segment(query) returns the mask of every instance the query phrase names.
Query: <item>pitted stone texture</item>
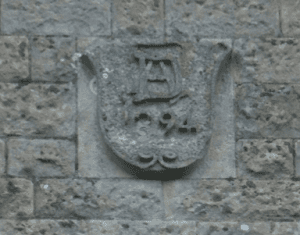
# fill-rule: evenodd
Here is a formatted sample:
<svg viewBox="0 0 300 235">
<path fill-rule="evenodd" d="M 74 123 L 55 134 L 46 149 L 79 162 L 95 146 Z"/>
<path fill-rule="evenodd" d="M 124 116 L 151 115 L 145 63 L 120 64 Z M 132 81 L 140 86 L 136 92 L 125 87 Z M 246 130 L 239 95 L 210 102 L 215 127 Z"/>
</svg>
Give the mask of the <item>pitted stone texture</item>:
<svg viewBox="0 0 300 235">
<path fill-rule="evenodd" d="M 195 220 L 215 222 L 225 220 L 232 220 L 252 222 L 259 221 L 271 221 L 291 219 L 299 219 L 300 215 L 298 206 L 300 202 L 300 182 L 291 181 L 259 180 L 260 181 L 239 180 L 229 182 L 226 180 L 203 180 L 199 181 L 178 181 L 165 183 L 164 188 L 164 193 L 167 219 L 172 220 L 184 219 L 185 220 Z"/>
<path fill-rule="evenodd" d="M 197 41 L 202 37 L 215 38 L 236 38 L 244 36 L 256 37 L 263 36 L 276 36 L 279 32 L 279 8 L 276 0 L 254 0 L 246 1 L 224 0 L 166 0 L 166 31 L 167 41 L 171 42 L 176 41 L 188 41 L 186 40 Z"/>
<path fill-rule="evenodd" d="M 29 68 L 28 49 L 28 45 L 29 45 L 27 37 L 21 36 L 1 36 L 0 39 L 0 81 L 5 82 L 9 82 L 16 81 L 20 79 L 26 79 L 29 75 Z"/>
<path fill-rule="evenodd" d="M 0 179 L 0 218 L 16 218 L 20 217 L 24 218 L 25 217 L 29 217 L 33 215 L 33 185 L 31 181 L 24 179 L 18 179 Z"/>
<path fill-rule="evenodd" d="M 192 221 L 171 221 L 173 222 L 155 220 L 153 221 L 108 220 L 107 221 L 103 220 L 28 220 L 24 221 L 8 220 L 0 220 L 0 234 L 11 235 L 31 235 L 35 234 L 52 235 L 58 234 L 61 235 L 97 235 L 95 234 L 104 235 L 168 235 L 192 235 L 196 234 L 196 222 Z"/>
<path fill-rule="evenodd" d="M 256 38 L 252 39 L 245 39 L 241 38 L 234 41 L 234 49 L 237 54 L 239 54 L 240 62 L 239 76 L 235 76 L 235 82 L 238 83 L 248 82 L 257 83 L 298 83 L 300 80 L 300 69 L 298 65 L 300 61 L 300 43 L 298 39 L 286 38 L 274 38 L 260 39 Z"/>
<path fill-rule="evenodd" d="M 33 37 L 31 41 L 32 45 L 31 49 L 32 53 L 32 68 L 31 66 L 32 79 L 35 81 L 49 81 L 53 82 L 60 81 L 71 81 L 75 79 L 76 75 L 75 71 L 72 65 L 75 62 L 71 59 L 75 52 L 75 38 L 65 37 Z"/>
<path fill-rule="evenodd" d="M 160 182 L 150 181 L 118 180 L 101 180 L 97 181 L 81 179 L 49 179 L 41 181 L 37 189 L 36 204 L 36 215 L 49 218 L 49 217 L 56 218 L 60 217 L 81 219 L 98 218 L 111 220 L 112 219 L 150 220 L 153 219 L 162 219 L 163 215 L 162 199 L 162 187 Z"/>
<path fill-rule="evenodd" d="M 286 85 L 264 84 L 259 85 L 251 84 L 236 85 L 235 92 L 235 101 L 236 131 L 237 139 L 257 139 L 265 137 L 274 138 L 300 138 L 300 121 L 299 123 L 300 103 L 299 101 L 300 97 L 300 89 L 299 85 Z"/>
<path fill-rule="evenodd" d="M 20 84 L 16 84 L 0 83 L 0 135 L 16 135 L 51 136 L 61 136 L 65 137 L 75 135 L 75 116 L 76 112 L 75 87 L 72 83 L 60 85 L 54 84 L 30 84 L 26 85 Z"/>
<path fill-rule="evenodd" d="M 293 175 L 293 144 L 292 140 L 285 139 L 267 140 L 261 139 L 259 140 L 239 140 L 237 143 L 238 173 L 238 177 L 257 179 L 274 179 L 291 178 Z"/>
<path fill-rule="evenodd" d="M 29 33 L 37 35 L 68 35 L 95 36 L 110 35 L 110 2 L 107 0 L 91 0 L 85 1 L 77 0 L 73 1 L 67 0 L 58 1 L 56 0 L 51 2 L 38 0 L 4 0 L 1 5 L 2 10 L 1 19 L 1 29 L 3 33 L 10 34 L 20 34 Z"/>
<path fill-rule="evenodd" d="M 270 223 L 266 222 L 247 223 L 239 222 L 241 223 L 235 222 L 197 222 L 197 235 L 251 235 L 266 235 L 270 234 Z"/>
<path fill-rule="evenodd" d="M 273 222 L 271 229 L 271 235 L 293 235 L 300 234 L 300 228 L 299 223 L 295 222 Z"/>
<path fill-rule="evenodd" d="M 131 42 L 134 41 L 140 43 L 162 43 L 164 35 L 164 0 L 146 0 L 142 1 L 138 0 L 127 1 L 119 0 L 114 0 L 112 5 L 113 21 L 113 36 L 122 40 Z"/>
<path fill-rule="evenodd" d="M 6 163 L 5 156 L 5 143 L 4 141 L 0 139 L 0 176 L 3 175 L 4 175 L 5 171 L 5 161 Z"/>
<path fill-rule="evenodd" d="M 300 35 L 300 23 L 299 25 L 300 17 L 300 5 L 299 1 L 291 0 L 279 0 L 281 4 L 282 10 L 282 32 L 284 36 L 291 37 L 299 37 Z"/>
<path fill-rule="evenodd" d="M 75 145 L 73 142 L 66 140 L 55 140 L 51 139 L 43 140 L 10 139 L 8 142 L 8 174 L 11 175 L 24 177 L 25 176 L 34 176 L 38 177 L 55 176 L 68 176 L 72 175 L 75 171 Z"/>
</svg>

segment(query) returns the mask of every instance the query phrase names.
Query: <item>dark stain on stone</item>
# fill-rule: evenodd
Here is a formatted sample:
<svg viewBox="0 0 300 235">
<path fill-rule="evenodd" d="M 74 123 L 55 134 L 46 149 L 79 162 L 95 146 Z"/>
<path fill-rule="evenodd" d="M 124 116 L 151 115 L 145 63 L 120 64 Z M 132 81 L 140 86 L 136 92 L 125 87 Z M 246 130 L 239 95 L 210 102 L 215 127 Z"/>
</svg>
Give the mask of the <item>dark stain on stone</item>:
<svg viewBox="0 0 300 235">
<path fill-rule="evenodd" d="M 226 231 L 228 231 L 228 229 L 229 228 L 225 227 L 221 230 Z"/>
<path fill-rule="evenodd" d="M 9 181 L 7 185 L 7 188 L 8 192 L 14 194 L 19 193 L 22 191 L 17 187 L 10 181 Z"/>
<path fill-rule="evenodd" d="M 5 47 L 8 48 L 10 47 L 10 44 L 8 43 L 4 43 Z"/>
<path fill-rule="evenodd" d="M 60 226 L 64 227 L 65 228 L 72 228 L 74 226 L 74 222 L 73 221 L 69 221 L 67 222 L 59 222 Z"/>
<path fill-rule="evenodd" d="M 54 92 L 56 94 L 60 91 L 57 87 L 53 86 L 50 86 L 49 89 L 50 92 Z"/>
<path fill-rule="evenodd" d="M 25 175 L 29 177 L 32 177 L 34 174 L 34 172 L 32 168 L 28 167 L 24 167 L 20 173 Z"/>
<path fill-rule="evenodd" d="M 219 194 L 214 194 L 212 198 L 213 201 L 215 202 L 222 201 L 222 196 Z"/>
<path fill-rule="evenodd" d="M 154 0 L 154 6 L 158 8 L 159 6 L 159 0 Z"/>
<path fill-rule="evenodd" d="M 139 29 L 135 26 L 131 26 L 126 29 L 132 34 L 135 35 L 140 35 L 141 33 Z"/>
<path fill-rule="evenodd" d="M 246 184 L 248 187 L 252 188 L 256 188 L 256 185 L 251 181 L 247 181 Z"/>
<path fill-rule="evenodd" d="M 26 46 L 27 46 L 25 42 L 22 42 L 19 46 L 19 54 L 23 59 L 25 56 L 25 52 Z"/>
<path fill-rule="evenodd" d="M 7 100 L 2 102 L 4 106 L 9 107 L 13 105 L 14 103 L 15 105 L 15 101 L 14 101 L 10 99 Z"/>
<path fill-rule="evenodd" d="M 43 229 L 39 231 L 42 235 L 46 235 L 44 234 L 48 231 L 45 229 Z"/>
<path fill-rule="evenodd" d="M 38 158 L 37 160 L 43 163 L 50 164 L 56 164 L 56 161 L 49 159 L 44 159 Z"/>
<path fill-rule="evenodd" d="M 128 229 L 130 226 L 127 224 L 122 224 L 122 227 L 126 229 Z"/>
<path fill-rule="evenodd" d="M 222 213 L 231 214 L 232 214 L 232 210 L 228 205 L 224 205 L 223 208 Z"/>
</svg>

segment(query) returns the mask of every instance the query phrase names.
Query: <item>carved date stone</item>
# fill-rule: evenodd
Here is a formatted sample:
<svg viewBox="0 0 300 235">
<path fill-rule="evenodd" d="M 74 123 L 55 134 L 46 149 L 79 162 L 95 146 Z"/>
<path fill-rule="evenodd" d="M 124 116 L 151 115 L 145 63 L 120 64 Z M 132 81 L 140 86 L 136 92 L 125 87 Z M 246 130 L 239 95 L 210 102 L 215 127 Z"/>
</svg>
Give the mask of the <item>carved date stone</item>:
<svg viewBox="0 0 300 235">
<path fill-rule="evenodd" d="M 212 132 L 211 122 L 213 99 L 212 95 L 216 78 L 222 63 L 231 54 L 231 40 L 203 40 L 196 45 L 185 43 L 181 44 L 141 45 L 126 45 L 119 41 L 110 42 L 102 41 L 87 54 L 93 65 L 96 78 L 97 108 L 97 118 L 99 129 L 103 134 L 106 142 L 117 156 L 129 163 L 142 169 L 153 171 L 161 171 L 167 169 L 177 169 L 187 167 L 198 160 L 203 158 L 208 148 Z"/>
</svg>

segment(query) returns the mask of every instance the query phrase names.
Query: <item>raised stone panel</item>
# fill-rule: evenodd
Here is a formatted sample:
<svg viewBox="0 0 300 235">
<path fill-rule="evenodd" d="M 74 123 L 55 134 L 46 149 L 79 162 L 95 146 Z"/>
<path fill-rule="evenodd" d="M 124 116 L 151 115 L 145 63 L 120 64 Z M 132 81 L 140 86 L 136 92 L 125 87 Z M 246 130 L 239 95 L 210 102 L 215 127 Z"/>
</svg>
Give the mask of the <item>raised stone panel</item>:
<svg viewBox="0 0 300 235">
<path fill-rule="evenodd" d="M 0 36 L 0 82 L 10 82 L 28 78 L 29 74 L 29 66 L 28 49 L 29 43 L 27 37 L 23 36 Z"/>
<path fill-rule="evenodd" d="M 181 41 L 193 41 L 195 42 L 204 37 L 211 38 L 235 38 L 247 36 L 251 37 L 270 36 L 278 36 L 280 32 L 279 27 L 279 8 L 276 0 L 255 0 L 245 1 L 223 0 L 166 0 L 166 38 L 168 42 Z"/>
<path fill-rule="evenodd" d="M 283 220 L 292 220 L 300 218 L 300 210 L 298 206 L 300 199 L 298 192 L 300 189 L 300 185 L 299 181 L 261 180 L 252 181 L 248 180 L 207 180 L 195 181 L 181 180 L 179 181 L 167 182 L 163 184 L 166 210 L 166 220 L 192 220 L 216 222 L 221 221 L 232 221 L 236 220 L 246 222 L 254 222 L 258 221 L 263 222 Z"/>
<path fill-rule="evenodd" d="M 57 84 L 32 84 L 0 83 L 0 135 L 42 136 L 53 137 L 71 137 L 75 135 L 76 94 L 75 96 L 76 88 L 72 83 L 59 85 Z"/>
<path fill-rule="evenodd" d="M 43 81 L 58 82 L 56 81 L 68 82 L 73 80 L 77 77 L 74 68 L 74 61 L 71 59 L 75 52 L 75 37 L 47 37 L 41 36 L 39 37 L 31 37 L 31 54 L 32 58 L 31 75 L 33 81 Z"/>
<path fill-rule="evenodd" d="M 113 21 L 112 19 L 113 36 L 122 40 L 130 42 L 134 41 L 140 43 L 162 43 L 164 39 L 164 0 L 146 0 L 142 1 L 136 0 L 129 1 L 117 0 L 112 0 L 112 7 Z"/>
<path fill-rule="evenodd" d="M 106 180 L 70 179 L 48 179 L 40 181 L 37 187 L 36 198 L 36 215 L 43 218 L 94 219 L 103 219 L 112 220 L 117 219 L 140 220 L 145 220 L 162 219 L 164 212 L 163 206 L 162 187 L 161 182 L 153 181 L 129 180 L 122 179 Z"/>
<path fill-rule="evenodd" d="M 291 0 L 279 0 L 281 4 L 282 10 L 281 9 L 282 19 L 282 32 L 285 37 L 299 37 L 300 35 L 300 23 L 299 25 L 300 17 L 300 5 L 299 1 Z"/>
<path fill-rule="evenodd" d="M 300 70 L 299 66 L 300 58 L 300 46 L 299 39 L 295 38 L 269 38 L 261 39 L 257 38 L 249 39 L 239 38 L 234 41 L 234 50 L 237 55 L 238 53 L 239 62 L 238 60 L 239 67 L 238 76 L 235 76 L 235 82 L 239 84 L 247 82 L 256 83 L 299 83 L 300 79 Z"/>
<path fill-rule="evenodd" d="M 235 97 L 236 135 L 237 139 L 248 139 L 271 138 L 300 138 L 300 132 L 299 128 L 300 126 L 299 117 L 300 103 L 299 101 L 300 95 L 299 91 L 300 89 L 299 85 L 259 84 L 261 85 L 253 84 L 244 84 L 235 86 Z"/>
<path fill-rule="evenodd" d="M 101 121 L 97 116 L 97 106 L 99 103 L 97 96 L 92 92 L 97 93 L 97 84 L 92 81 L 102 75 L 101 79 L 123 79 L 125 73 L 127 80 L 137 75 L 135 69 L 126 65 L 126 58 L 134 51 L 130 51 L 132 45 L 121 42 L 117 40 L 113 41 L 109 41 L 104 39 L 90 38 L 80 38 L 78 42 L 78 51 L 82 56 L 78 63 L 79 81 L 78 99 L 79 117 L 78 131 L 79 137 L 79 174 L 84 177 L 113 177 L 117 175 L 119 177 L 131 177 L 122 170 L 116 170 L 115 163 L 109 160 L 112 153 L 104 143 L 104 138 L 100 131 L 98 122 Z M 215 83 L 216 88 L 213 109 L 215 120 L 211 121 L 215 124 L 213 128 L 214 132 L 210 145 L 206 150 L 210 153 L 197 156 L 203 158 L 197 170 L 187 177 L 198 178 L 235 177 L 235 159 L 234 155 L 235 149 L 234 132 L 233 99 L 233 82 L 229 72 L 225 71 L 223 77 L 218 77 Z M 189 87 L 194 91 L 202 92 L 201 104 L 205 110 L 202 122 L 209 116 L 209 110 L 213 105 L 210 104 L 211 100 L 210 82 L 213 78 L 205 80 L 203 77 L 213 77 L 216 73 L 216 68 L 220 67 L 220 62 L 232 44 L 231 40 L 217 40 L 203 39 L 200 43 L 196 44 L 186 43 L 181 44 L 182 52 L 179 62 L 181 69 L 180 75 L 184 77 L 183 80 L 190 77 L 199 79 Z M 119 96 L 122 98 L 123 86 L 120 85 L 118 93 L 114 99 Z M 100 51 L 100 58 L 95 56 L 96 50 Z M 122 137 L 121 133 L 118 137 Z"/>
<path fill-rule="evenodd" d="M 35 140 L 20 139 L 15 138 L 8 141 L 8 173 L 9 175 L 22 177 L 27 176 L 43 177 L 66 176 L 70 176 L 75 173 L 75 154 L 76 152 L 75 145 L 73 142 L 66 140 L 55 140 L 51 139 L 43 140 L 33 139 Z"/>
<path fill-rule="evenodd" d="M 110 25 L 110 0 L 89 0 L 85 1 L 77 0 L 66 0 L 53 2 L 36 0 L 3 0 L 1 4 L 1 31 L 6 34 L 24 34 L 29 33 L 37 35 L 49 35 L 98 36 L 109 35 L 111 34 Z"/>
<path fill-rule="evenodd" d="M 292 178 L 294 174 L 293 159 L 294 146 L 292 140 L 288 139 L 265 140 L 265 139 L 250 139 L 246 140 L 238 140 L 236 147 L 237 152 L 236 153 L 238 164 L 238 168 L 237 170 L 239 178 L 256 179 L 283 179 Z"/>
<path fill-rule="evenodd" d="M 0 140 L 0 176 L 5 174 L 5 166 L 6 162 L 5 155 L 5 142 L 4 140 Z"/>
<path fill-rule="evenodd" d="M 33 185 L 31 181 L 24 179 L 8 179 L 0 178 L 0 218 L 10 219 L 21 218 L 29 218 L 33 216 Z"/>
</svg>

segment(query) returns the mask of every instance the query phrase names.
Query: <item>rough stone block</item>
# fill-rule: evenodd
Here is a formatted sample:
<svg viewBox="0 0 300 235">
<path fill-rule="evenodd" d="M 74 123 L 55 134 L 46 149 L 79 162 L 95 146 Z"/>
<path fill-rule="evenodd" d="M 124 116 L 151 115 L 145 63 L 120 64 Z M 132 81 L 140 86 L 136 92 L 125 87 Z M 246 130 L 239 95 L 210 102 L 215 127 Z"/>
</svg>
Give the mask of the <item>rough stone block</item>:
<svg viewBox="0 0 300 235">
<path fill-rule="evenodd" d="M 3 175 L 4 175 L 5 171 L 5 161 L 6 163 L 5 156 L 5 142 L 2 140 L 0 140 L 0 176 Z"/>
<path fill-rule="evenodd" d="M 66 218 L 85 219 L 98 218 L 111 220 L 116 219 L 143 220 L 162 219 L 163 215 L 163 208 L 162 187 L 161 182 L 149 181 L 119 180 L 98 180 L 98 181 L 83 179 L 48 179 L 41 182 L 37 189 L 36 200 L 36 215 L 49 218 L 49 217 L 56 218 L 61 217 Z"/>
<path fill-rule="evenodd" d="M 262 139 L 260 140 L 239 140 L 236 147 L 237 151 L 238 167 L 238 177 L 241 177 L 250 179 L 284 179 L 293 177 L 293 144 L 292 140 L 285 139 L 267 140 Z"/>
<path fill-rule="evenodd" d="M 167 41 L 187 41 L 185 40 L 197 41 L 201 38 L 205 37 L 212 38 L 236 38 L 244 36 L 254 37 L 265 36 L 277 36 L 280 31 L 279 28 L 279 8 L 276 0 L 255 0 L 245 1 L 223 0 L 166 0 L 166 31 Z"/>
<path fill-rule="evenodd" d="M 245 222 L 266 221 L 274 221 L 292 219 L 299 219 L 300 215 L 298 206 L 300 202 L 300 197 L 297 192 L 300 190 L 300 183 L 295 181 L 259 180 L 260 181 L 238 180 L 233 181 L 221 180 L 212 180 L 190 181 L 183 180 L 180 181 L 164 183 L 164 192 L 166 211 L 166 218 L 169 220 L 179 220 L 177 219 L 189 220 L 208 221 L 215 222 L 227 220 L 236 220 Z"/>
<path fill-rule="evenodd" d="M 29 70 L 28 49 L 28 45 L 29 45 L 27 37 L 21 36 L 1 36 L 0 39 L 0 81 L 5 82 L 9 82 L 16 81 L 20 79 L 26 79 L 29 75 Z"/>
<path fill-rule="evenodd" d="M 33 216 L 33 185 L 31 181 L 24 179 L 0 179 L 0 218 L 27 218 Z"/>
<path fill-rule="evenodd" d="M 150 43 L 148 42 L 156 43 L 163 42 L 164 32 L 164 0 L 154 0 L 156 1 L 149 0 L 141 1 L 137 0 L 129 1 L 118 0 L 114 0 L 112 5 L 113 21 L 113 36 L 122 40 L 139 42 L 140 43 Z"/>
<path fill-rule="evenodd" d="M 30 0 L 4 0 L 1 5 L 2 12 L 1 17 L 1 29 L 3 33 L 10 34 L 20 34 L 29 33 L 37 35 L 54 35 L 95 36 L 110 35 L 110 2 L 107 0 L 92 0 L 84 1 L 78 0 L 72 1 L 68 0 L 49 2 L 50 1 Z"/>
<path fill-rule="evenodd" d="M 72 175 L 75 171 L 75 151 L 76 153 L 75 145 L 73 142 L 66 140 L 55 140 L 51 139 L 43 140 L 10 139 L 8 143 L 8 174 L 16 176 L 34 176 L 38 177 L 57 176 L 68 176 Z"/>
<path fill-rule="evenodd" d="M 208 234 L 219 235 L 241 235 L 245 234 L 266 235 L 270 234 L 270 223 L 266 222 L 247 223 L 239 222 L 197 222 L 197 235 L 204 235 Z"/>
<path fill-rule="evenodd" d="M 295 176 L 298 177 L 300 176 L 300 142 L 299 140 L 295 142 Z"/>
<path fill-rule="evenodd" d="M 75 52 L 75 38 L 65 37 L 42 37 L 34 37 L 31 39 L 32 65 L 31 69 L 32 79 L 35 81 L 50 81 L 52 82 L 61 81 L 65 82 L 74 80 L 76 77 L 75 69 L 71 66 L 73 62 L 72 57 Z"/>
<path fill-rule="evenodd" d="M 272 224 L 271 231 L 271 235 L 283 235 L 281 234 L 288 235 L 295 235 L 300 233 L 300 230 L 299 223 L 295 222 L 275 222 Z"/>
<path fill-rule="evenodd" d="M 299 100 L 300 96 L 299 90 L 299 85 L 288 85 L 266 84 L 257 85 L 255 84 L 244 84 L 235 86 L 235 105 L 236 127 L 236 133 L 237 139 L 257 139 L 266 137 L 269 138 L 300 138 L 300 130 L 299 128 L 300 124 L 298 116 L 299 116 L 300 104 Z"/>
<path fill-rule="evenodd" d="M 239 75 L 235 77 L 235 82 L 238 83 L 248 82 L 257 83 L 298 83 L 300 80 L 300 70 L 298 65 L 300 61 L 300 44 L 298 39 L 286 38 L 274 38 L 260 39 L 256 38 L 250 39 L 245 39 L 241 38 L 234 41 L 234 50 L 239 56 Z"/>
<path fill-rule="evenodd" d="M 84 177 L 114 177 L 116 173 L 122 177 L 129 177 L 123 171 L 109 170 L 112 169 L 117 169 L 114 162 L 110 162 L 112 152 L 103 144 L 104 140 L 99 129 L 96 112 L 97 104 L 97 96 L 90 91 L 91 86 L 95 92 L 97 86 L 89 83 L 96 76 L 88 71 L 78 63 L 79 73 L 78 107 L 79 115 L 78 131 L 79 137 L 79 174 Z M 213 122 L 215 131 L 210 145 L 209 155 L 204 157 L 202 164 L 199 164 L 199 168 L 187 177 L 196 178 L 200 178 L 235 177 L 235 163 L 234 152 L 235 152 L 233 104 L 233 81 L 229 74 L 224 73 L 224 77 L 218 79 L 216 93 L 217 98 L 214 110 L 216 118 Z M 209 40 L 203 39 L 200 44 L 183 43 L 183 57 L 181 63 L 183 76 L 189 76 L 195 67 L 199 74 L 199 84 L 196 85 L 202 84 L 202 76 L 209 76 L 213 73 L 217 58 L 222 57 L 223 49 L 219 50 L 218 45 L 226 45 L 230 47 L 232 40 Z M 117 50 L 125 54 L 128 44 L 124 44 L 119 41 L 110 41 L 102 39 L 92 38 L 80 38 L 78 42 L 78 51 L 80 55 L 85 54 L 89 56 L 97 50 L 101 49 L 101 53 L 105 59 L 98 64 L 94 61 L 91 61 L 96 69 L 111 76 L 120 76 L 124 74 L 123 67 L 121 63 L 123 54 L 112 54 Z M 86 58 L 81 63 L 89 67 Z M 210 90 L 206 89 L 207 96 L 211 95 Z M 222 84 L 218 81 L 227 81 Z M 110 55 L 109 59 L 105 58 Z M 114 74 L 119 73 L 119 75 Z"/>
<path fill-rule="evenodd" d="M 300 17 L 300 5 L 299 1 L 291 0 L 279 0 L 281 4 L 282 10 L 282 32 L 284 36 L 291 37 L 299 37 L 300 35 L 300 23 L 299 25 Z"/>
<path fill-rule="evenodd" d="M 75 87 L 72 83 L 60 85 L 54 84 L 18 84 L 0 83 L 0 135 L 16 135 L 51 136 L 62 136 L 67 137 L 75 134 L 76 102 L 75 97 Z"/>
</svg>

